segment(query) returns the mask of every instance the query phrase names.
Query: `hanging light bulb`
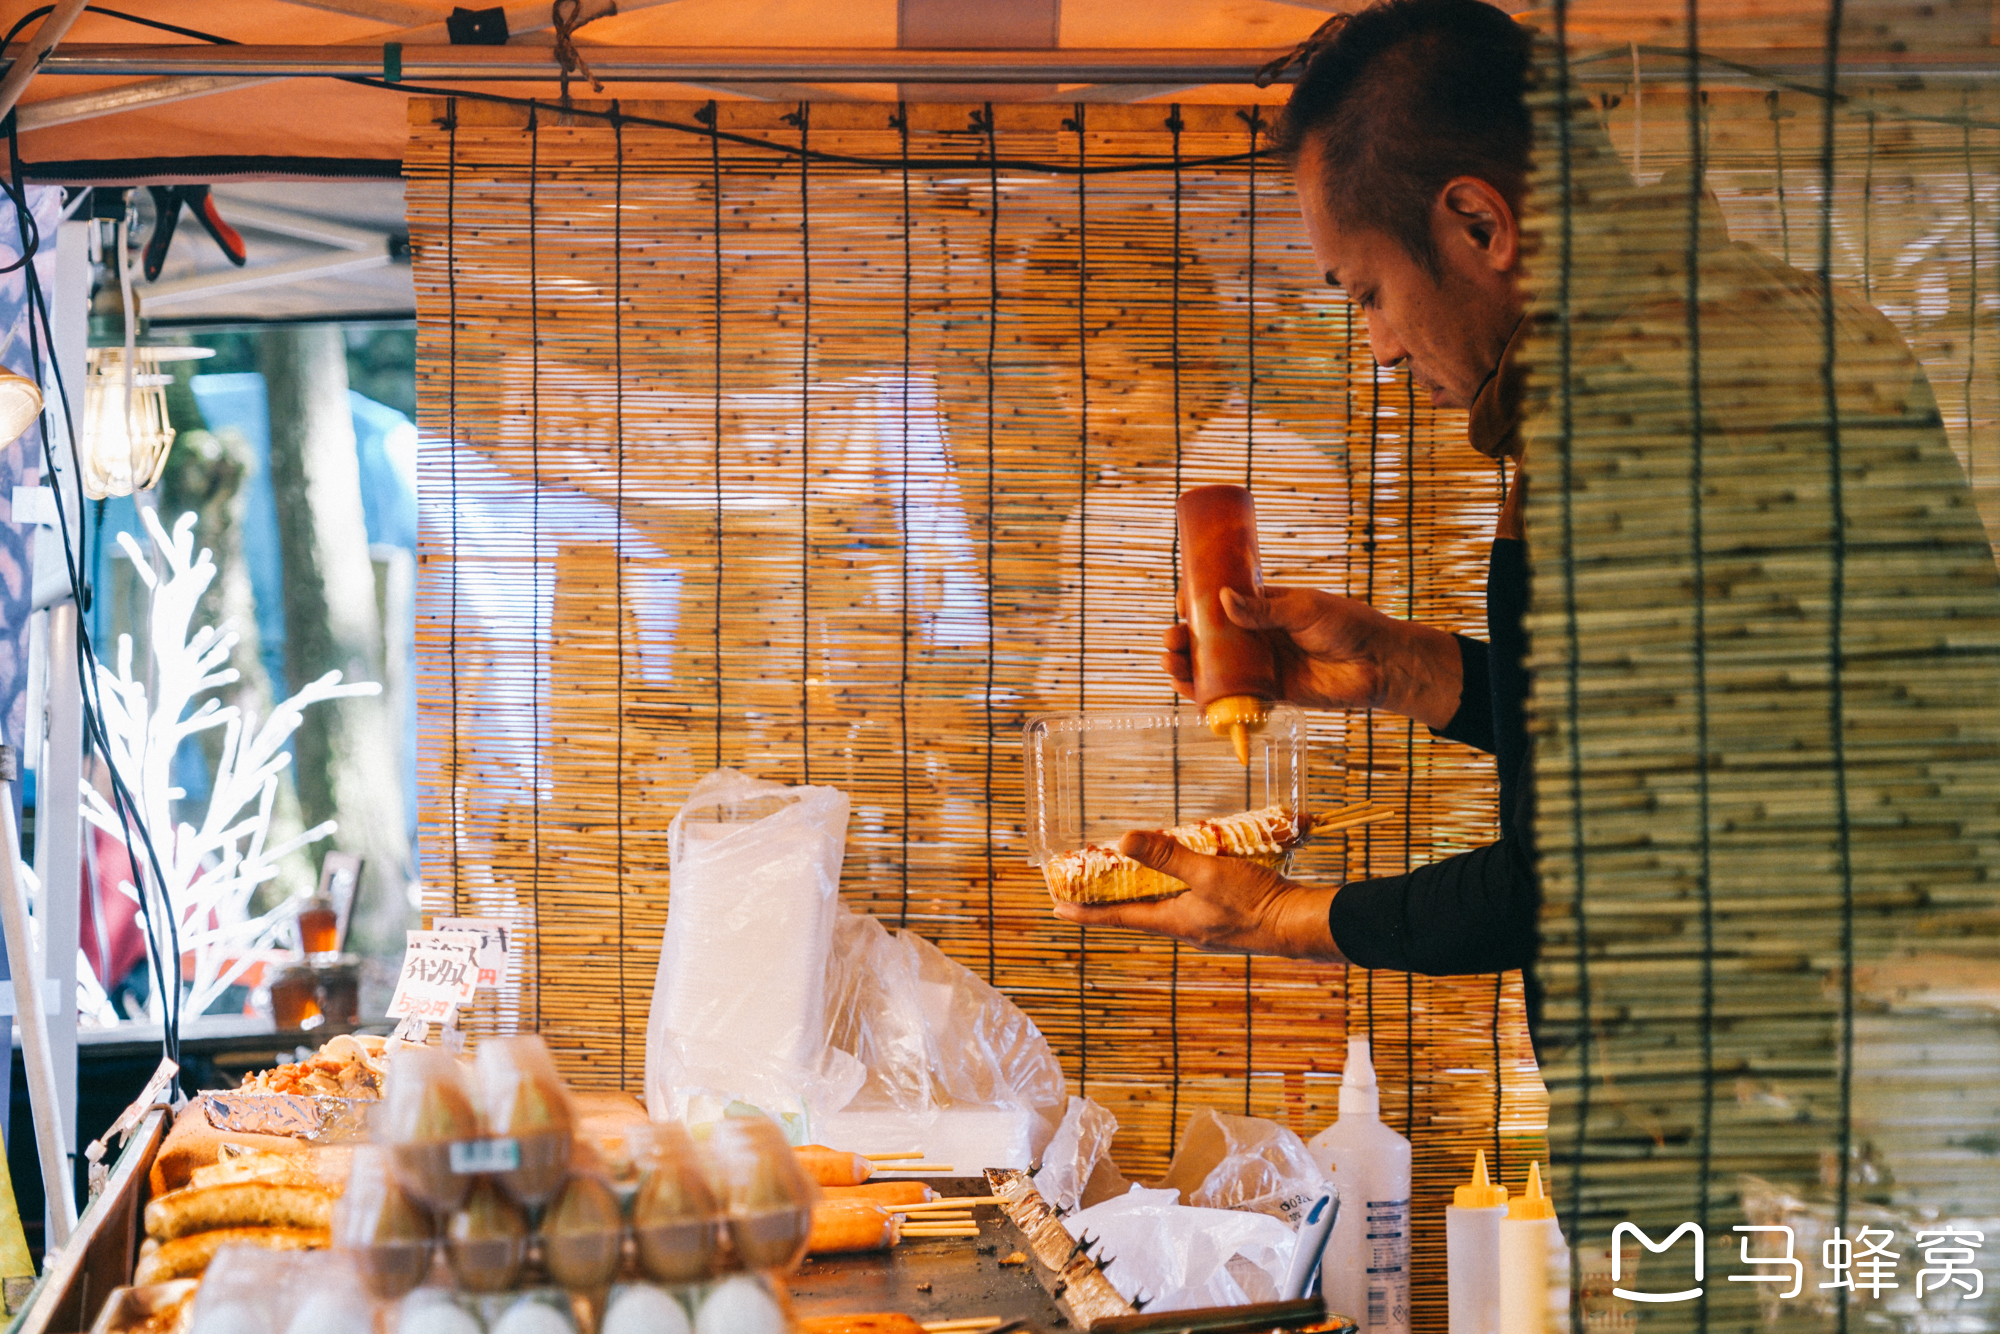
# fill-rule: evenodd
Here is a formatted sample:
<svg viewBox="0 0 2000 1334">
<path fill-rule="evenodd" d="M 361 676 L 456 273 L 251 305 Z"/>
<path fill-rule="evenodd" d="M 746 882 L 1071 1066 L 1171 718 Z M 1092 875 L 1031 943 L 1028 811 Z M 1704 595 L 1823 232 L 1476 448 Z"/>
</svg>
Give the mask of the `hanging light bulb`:
<svg viewBox="0 0 2000 1334">
<path fill-rule="evenodd" d="M 165 390 L 174 378 L 161 370 L 162 363 L 212 356 L 212 349 L 181 347 L 135 347 L 128 372 L 124 346 L 89 348 L 83 422 L 82 489 L 92 500 L 125 495 L 157 484 L 176 434 L 169 417 Z"/>
<path fill-rule="evenodd" d="M 90 348 L 86 383 L 81 483 L 86 496 L 96 499 L 128 495 L 156 484 L 176 433 L 167 418 L 164 388 L 172 378 L 161 374 L 149 348 L 136 351 L 128 372 L 124 347 Z"/>
<path fill-rule="evenodd" d="M 28 429 L 40 415 L 43 407 L 43 399 L 40 389 L 31 379 L 0 367 L 0 442 L 11 442 Z"/>
</svg>

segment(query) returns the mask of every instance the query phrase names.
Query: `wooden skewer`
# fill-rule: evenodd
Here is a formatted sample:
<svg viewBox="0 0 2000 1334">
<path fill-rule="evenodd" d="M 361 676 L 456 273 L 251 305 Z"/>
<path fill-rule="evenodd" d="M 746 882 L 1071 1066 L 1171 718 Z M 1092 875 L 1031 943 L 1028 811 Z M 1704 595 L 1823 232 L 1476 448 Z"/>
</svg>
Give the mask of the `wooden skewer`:
<svg viewBox="0 0 2000 1334">
<path fill-rule="evenodd" d="M 982 1234 L 977 1224 L 949 1225 L 905 1226 L 900 1235 L 904 1238 L 944 1238 L 977 1237 Z"/>
<path fill-rule="evenodd" d="M 951 1164 L 929 1163 L 922 1162 L 912 1163 L 898 1163 L 884 1164 L 879 1170 L 883 1172 L 925 1172 L 940 1173 L 951 1172 L 955 1167 Z"/>
<path fill-rule="evenodd" d="M 976 1317 L 923 1323 L 922 1328 L 932 1334 L 966 1334 L 973 1331 L 980 1331 L 997 1328 L 1006 1321 L 1001 1317 Z"/>
<path fill-rule="evenodd" d="M 908 1212 L 968 1209 L 978 1205 L 997 1204 L 1002 1202 L 999 1197 L 991 1195 L 965 1197 L 945 1197 L 925 1202 L 892 1207 L 891 1212 Z"/>
<path fill-rule="evenodd" d="M 920 1152 L 913 1151 L 909 1152 L 874 1153 L 858 1155 L 871 1162 L 888 1162 L 908 1160 L 921 1160 L 924 1155 Z"/>
</svg>

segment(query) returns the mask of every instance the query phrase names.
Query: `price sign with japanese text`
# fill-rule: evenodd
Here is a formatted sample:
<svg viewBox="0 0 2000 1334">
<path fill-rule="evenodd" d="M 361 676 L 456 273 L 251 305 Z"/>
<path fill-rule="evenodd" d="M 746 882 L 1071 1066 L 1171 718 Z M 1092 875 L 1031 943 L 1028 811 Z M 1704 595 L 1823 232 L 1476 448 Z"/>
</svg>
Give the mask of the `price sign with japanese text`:
<svg viewBox="0 0 2000 1334">
<path fill-rule="evenodd" d="M 387 1013 L 392 1017 L 416 1017 L 432 1022 L 444 1022 L 458 1007 L 471 1001 L 478 987 L 478 939 L 466 933 L 451 931 L 409 931 L 403 967 Z"/>
<path fill-rule="evenodd" d="M 498 989 L 505 986 L 508 973 L 508 929 L 505 923 L 494 919 L 467 917 L 440 917 L 433 920 L 432 931 L 461 933 L 477 939 L 477 986 L 482 990 Z"/>
</svg>

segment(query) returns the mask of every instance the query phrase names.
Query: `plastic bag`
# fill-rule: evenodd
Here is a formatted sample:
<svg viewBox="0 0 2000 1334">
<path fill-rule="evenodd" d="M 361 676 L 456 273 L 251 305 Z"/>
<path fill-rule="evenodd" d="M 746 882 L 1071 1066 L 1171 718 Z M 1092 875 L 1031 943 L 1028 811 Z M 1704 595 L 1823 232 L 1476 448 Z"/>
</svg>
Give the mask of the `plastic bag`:
<svg viewBox="0 0 2000 1334">
<path fill-rule="evenodd" d="M 1296 1133 L 1269 1120 L 1224 1114 L 1205 1107 L 1191 1117 L 1160 1186 L 1179 1192 L 1191 1206 L 1250 1211 L 1269 1214 L 1296 1228 L 1302 1214 L 1332 1180 L 1318 1165 Z"/>
<path fill-rule="evenodd" d="M 1038 1154 L 1054 1134 L 1068 1100 L 1059 1060 L 1032 1021 L 1006 996 L 921 937 L 907 930 L 888 932 L 878 921 L 840 909 L 835 930 L 838 945 L 827 976 L 832 1047 L 857 1058 L 866 1070 L 865 1081 L 850 1110 L 890 1110 L 910 1117 L 919 1125 L 940 1108 L 996 1108 L 1031 1114 L 1035 1128 L 1030 1136 L 1031 1151 Z"/>
<path fill-rule="evenodd" d="M 1077 1208 L 1094 1171 L 1108 1153 L 1119 1124 L 1113 1114 L 1090 1099 L 1071 1096 L 1065 1116 L 1042 1154 L 1043 1167 L 1032 1179 L 1038 1191 L 1053 1208 L 1066 1213 Z"/>
<path fill-rule="evenodd" d="M 1135 1303 L 1143 1299 L 1147 1313 L 1278 1300 L 1296 1238 L 1283 1222 L 1263 1214 L 1183 1206 L 1176 1191 L 1135 1186 L 1129 1193 L 1068 1216 L 1062 1223 L 1074 1239 L 1090 1238 L 1089 1252 L 1120 1295 Z"/>
<path fill-rule="evenodd" d="M 915 952 L 886 929 L 876 918 L 843 909 L 837 912 L 826 988 L 829 1044 L 856 1057 L 865 1069 L 865 1082 L 849 1106 L 856 1110 L 893 1110 L 921 1119 L 933 1110 L 930 1043 Z"/>
<path fill-rule="evenodd" d="M 847 1103 L 863 1078 L 858 1062 L 826 1044 L 825 985 L 849 809 L 848 796 L 834 788 L 768 783 L 732 769 L 719 769 L 699 781 L 669 827 L 671 897 L 648 1026 L 646 1081 L 648 1107 L 656 1119 L 714 1120 L 733 1102 L 748 1103 L 777 1117 L 795 1138 L 809 1134 L 810 1120 Z"/>
</svg>

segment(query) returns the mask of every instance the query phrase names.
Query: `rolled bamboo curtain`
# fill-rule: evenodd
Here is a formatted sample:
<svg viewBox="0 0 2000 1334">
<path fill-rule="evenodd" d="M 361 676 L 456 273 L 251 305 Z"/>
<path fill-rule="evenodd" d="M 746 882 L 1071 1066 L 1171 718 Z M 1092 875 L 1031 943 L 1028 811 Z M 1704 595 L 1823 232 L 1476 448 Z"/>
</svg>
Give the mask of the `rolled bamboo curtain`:
<svg viewBox="0 0 2000 1334">
<path fill-rule="evenodd" d="M 1538 835 L 1545 900 L 1543 1050 L 1562 1225 L 1579 1249 L 1576 1317 L 1658 1329 L 1991 1327 L 2000 1306 L 1992 1285 L 1941 1275 L 1939 1228 L 2000 1236 L 2000 578 L 1995 578 L 1995 280 L 2000 144 L 1991 82 L 1931 89 L 1798 78 L 1741 79 L 1746 65 L 1693 60 L 1685 54 L 1744 40 L 1727 15 L 1686 40 L 1667 77 L 1606 88 L 1603 74 L 1640 54 L 1589 46 L 1623 18 L 1611 6 L 1579 7 L 1584 34 L 1551 33 L 1536 96 L 1537 170 L 1532 184 L 1532 407 L 1527 428 Z M 1884 4 L 1843 30 L 1794 16 L 1810 61 L 1898 57 L 1921 34 L 1965 40 L 1963 15 Z M 1871 1229 L 1893 1255 L 1888 1287 L 1841 1287 L 1826 1244 Z M 1684 1222 L 1702 1229 L 1707 1282 L 1688 1244 L 1645 1254 L 1627 1232 L 1613 1284 L 1614 1230 L 1628 1221 L 1663 1243 Z M 1790 1256 L 1800 1286 L 1743 1258 Z M 1646 1305 L 1612 1296 L 1612 1287 L 1657 1295 Z"/>
<path fill-rule="evenodd" d="M 1135 1178 L 1160 1174 L 1180 1125 L 1200 1105 L 1271 1117 L 1309 1135 L 1330 1122 L 1348 1032 L 1371 1032 L 1387 1120 L 1416 1141 L 1417 1327 L 1443 1329 L 1442 1206 L 1482 1146 L 1517 1186 L 1540 1151 L 1543 1111 L 1516 976 L 1439 980 L 1211 955 L 1057 923 L 1024 848 L 1020 725 L 1043 709 L 1172 705 L 1155 647 L 1173 609 L 1173 497 L 1181 486 L 1248 479 L 1257 493 L 1268 576 L 1365 596 L 1387 611 L 1482 634 L 1485 550 L 1504 479 L 1401 373 L 1374 368 L 1359 319 L 1324 287 L 1254 108 L 625 104 L 616 117 L 418 99 L 406 165 L 418 303 L 423 551 L 419 591 L 426 908 L 513 921 L 523 963 L 514 988 L 470 1017 L 475 1030 L 539 1029 L 580 1084 L 639 1087 L 647 1006 L 669 891 L 664 828 L 696 777 L 718 765 L 843 787 L 854 801 L 843 895 L 853 907 L 920 932 L 1014 997 L 1046 1032 L 1075 1085 L 1119 1116 L 1116 1159 Z M 1386 873 L 1489 841 L 1495 830 L 1490 762 L 1399 719 L 1314 717 L 1314 798 L 1372 795 L 1397 817 L 1312 849 L 1300 869 L 1318 879 Z"/>
</svg>

